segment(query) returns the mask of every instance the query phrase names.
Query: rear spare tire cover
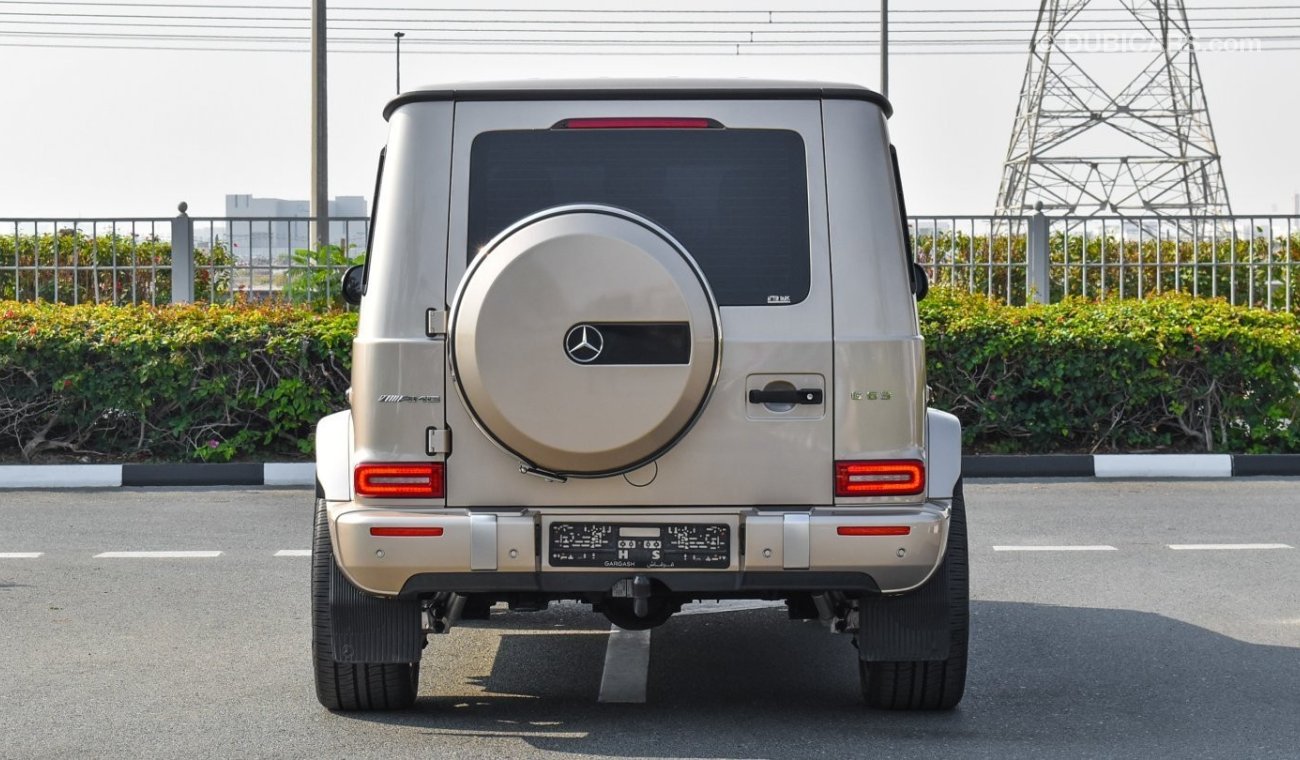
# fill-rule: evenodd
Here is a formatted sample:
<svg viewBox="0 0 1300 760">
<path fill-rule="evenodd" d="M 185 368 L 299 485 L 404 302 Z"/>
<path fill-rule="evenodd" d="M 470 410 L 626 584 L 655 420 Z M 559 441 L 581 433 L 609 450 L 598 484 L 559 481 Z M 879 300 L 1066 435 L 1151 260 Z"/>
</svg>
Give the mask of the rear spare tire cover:
<svg viewBox="0 0 1300 760">
<path fill-rule="evenodd" d="M 471 264 L 457 292 L 448 319 L 448 352 L 457 390 L 477 425 L 497 444 L 530 466 L 559 475 L 595 477 L 627 472 L 661 456 L 687 432 L 705 406 L 718 374 L 721 341 L 719 317 L 713 296 L 695 261 L 665 230 L 629 211 L 601 206 L 567 206 L 544 211 L 520 221 L 489 242 Z"/>
</svg>

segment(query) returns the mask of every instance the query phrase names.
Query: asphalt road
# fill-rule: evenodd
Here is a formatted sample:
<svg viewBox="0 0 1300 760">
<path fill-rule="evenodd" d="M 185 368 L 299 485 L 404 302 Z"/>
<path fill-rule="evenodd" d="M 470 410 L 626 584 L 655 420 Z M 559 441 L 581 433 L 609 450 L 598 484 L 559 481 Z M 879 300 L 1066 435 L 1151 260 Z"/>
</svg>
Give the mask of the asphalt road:
<svg viewBox="0 0 1300 760">
<path fill-rule="evenodd" d="M 780 608 L 710 609 L 677 617 L 651 634 L 644 704 L 600 703 L 609 624 L 573 604 L 533 614 L 503 612 L 431 640 L 422 669 L 421 700 L 405 713 L 330 714 L 315 702 L 309 668 L 307 558 L 276 554 L 309 547 L 312 500 L 309 491 L 224 489 L 0 492 L 0 758 L 97 757 L 786 758 L 926 757 L 1297 758 L 1300 750 L 1300 479 L 1196 482 L 988 481 L 967 483 L 973 574 L 972 664 L 966 700 L 945 715 L 872 712 L 861 706 L 852 646 L 814 624 L 789 622 Z M 96 557 L 104 552 L 221 552 L 217 556 Z"/>
</svg>

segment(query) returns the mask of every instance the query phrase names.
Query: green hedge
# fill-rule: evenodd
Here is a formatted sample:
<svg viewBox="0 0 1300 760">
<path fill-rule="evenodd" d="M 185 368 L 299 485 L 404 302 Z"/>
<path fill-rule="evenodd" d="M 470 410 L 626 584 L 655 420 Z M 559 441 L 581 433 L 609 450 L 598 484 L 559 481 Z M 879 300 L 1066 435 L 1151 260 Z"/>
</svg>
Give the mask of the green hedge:
<svg viewBox="0 0 1300 760">
<path fill-rule="evenodd" d="M 1048 306 L 1007 306 L 982 298 L 937 289 L 921 305 L 922 332 L 927 336 L 928 372 L 935 406 L 953 411 L 963 422 L 965 447 L 975 452 L 1115 452 L 1157 451 L 1300 452 L 1300 331 L 1295 315 L 1234 307 L 1222 301 L 1170 295 L 1143 300 L 1117 300 L 1098 304 L 1075 299 Z"/>
<path fill-rule="evenodd" d="M 1073 301 L 1047 306 L 1009 307 L 981 298 L 936 289 L 920 306 L 935 405 L 961 417 L 968 452 L 1175 451 L 1300 452 L 1300 329 L 1294 316 L 1233 307 L 1222 302 L 1174 296 L 1099 304 Z M 314 421 L 344 404 L 356 315 L 280 307 L 109 307 L 0 302 L 0 459 L 44 461 L 81 456 L 93 461 L 274 459 L 309 455 Z"/>
<path fill-rule="evenodd" d="M 313 424 L 319 417 L 343 406 L 343 394 L 350 381 L 351 340 L 356 328 L 356 315 L 276 307 L 147 307 L 77 306 L 0 302 L 0 458 L 38 460 L 54 454 L 130 460 L 151 459 L 217 461 L 254 457 L 278 458 L 310 454 Z"/>
</svg>

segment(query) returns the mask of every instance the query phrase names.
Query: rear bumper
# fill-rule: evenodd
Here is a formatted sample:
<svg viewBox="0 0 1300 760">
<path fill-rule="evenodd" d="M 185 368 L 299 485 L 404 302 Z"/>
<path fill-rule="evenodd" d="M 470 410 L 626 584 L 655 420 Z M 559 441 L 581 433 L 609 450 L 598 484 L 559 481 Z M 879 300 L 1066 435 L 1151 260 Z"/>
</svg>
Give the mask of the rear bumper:
<svg viewBox="0 0 1300 760">
<path fill-rule="evenodd" d="M 641 510 L 586 512 L 579 510 L 530 510 L 386 509 L 360 506 L 349 502 L 330 502 L 329 514 L 335 557 L 350 582 L 374 595 L 391 596 L 439 592 L 485 593 L 494 592 L 601 593 L 623 578 L 645 574 L 677 593 L 760 594 L 765 592 L 834 590 L 897 593 L 920 587 L 938 567 L 947 543 L 950 504 L 938 501 L 912 506 L 866 508 Z M 549 566 L 546 524 L 555 521 L 728 523 L 733 526 L 730 567 L 716 570 L 660 570 L 567 568 Z M 907 526 L 911 530 L 904 536 L 840 536 L 840 527 Z M 373 536 L 370 529 L 386 527 L 441 528 L 440 536 Z"/>
<path fill-rule="evenodd" d="M 399 595 L 404 597 L 446 591 L 461 593 L 542 593 L 559 595 L 609 592 L 615 581 L 637 574 L 649 577 L 673 593 L 682 594 L 759 597 L 774 593 L 819 592 L 831 590 L 862 593 L 878 593 L 880 589 L 870 574 L 855 572 L 789 571 L 775 572 L 729 572 L 691 571 L 670 573 L 645 570 L 625 570 L 617 572 L 601 571 L 577 573 L 422 573 L 409 578 Z"/>
</svg>

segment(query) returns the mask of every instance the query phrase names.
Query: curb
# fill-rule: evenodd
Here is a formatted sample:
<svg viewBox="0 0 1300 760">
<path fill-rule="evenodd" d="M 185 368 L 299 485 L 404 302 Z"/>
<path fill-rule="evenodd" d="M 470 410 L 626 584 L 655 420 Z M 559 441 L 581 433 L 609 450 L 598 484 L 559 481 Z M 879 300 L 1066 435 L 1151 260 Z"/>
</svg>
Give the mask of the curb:
<svg viewBox="0 0 1300 760">
<path fill-rule="evenodd" d="M 167 486 L 309 486 L 315 484 L 315 464 L 309 463 L 238 463 L 69 465 L 0 465 L 0 489 L 25 488 L 61 488 Z"/>
<path fill-rule="evenodd" d="M 1300 454 L 1260 455 L 1202 454 L 1122 454 L 1116 455 L 978 455 L 963 457 L 962 475 L 969 478 L 1078 477 L 1089 478 L 1216 478 L 1262 476 L 1300 476 Z"/>
<path fill-rule="evenodd" d="M 1300 476 L 1300 454 L 1254 455 L 1204 454 L 1139 454 L 1135 455 L 976 455 L 963 457 L 962 472 L 966 478 L 1214 478 L 1264 476 Z M 177 486 L 313 486 L 316 480 L 314 463 L 285 463 L 65 465 L 0 465 L 0 489 Z"/>
</svg>

